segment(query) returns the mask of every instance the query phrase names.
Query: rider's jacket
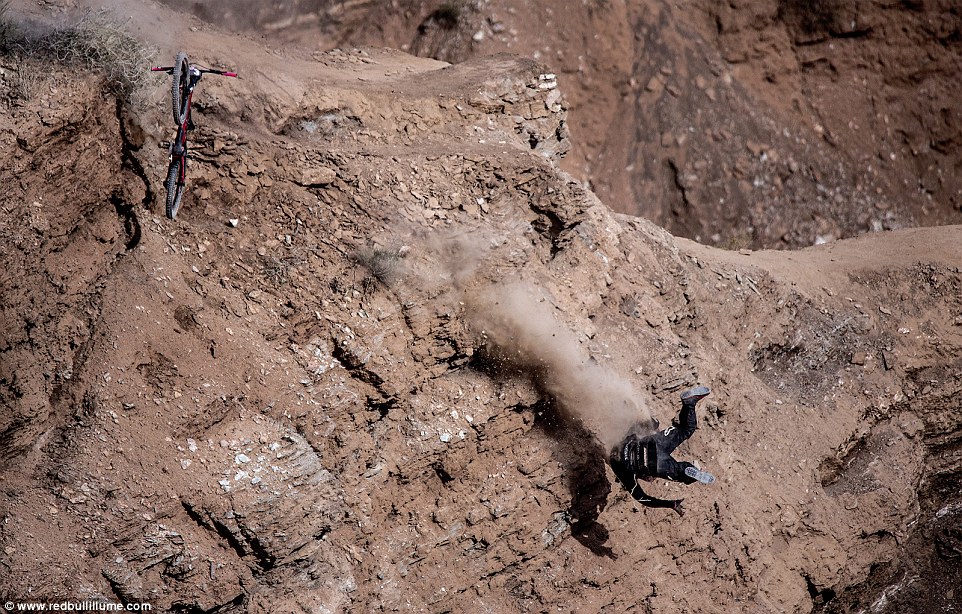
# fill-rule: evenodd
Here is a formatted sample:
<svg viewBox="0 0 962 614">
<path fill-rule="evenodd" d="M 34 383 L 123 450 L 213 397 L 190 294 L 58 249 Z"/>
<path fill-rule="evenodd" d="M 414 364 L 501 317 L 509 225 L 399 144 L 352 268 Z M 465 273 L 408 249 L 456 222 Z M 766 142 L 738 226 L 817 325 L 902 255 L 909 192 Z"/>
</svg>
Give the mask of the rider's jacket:
<svg viewBox="0 0 962 614">
<path fill-rule="evenodd" d="M 638 479 L 660 478 L 689 484 L 696 481 L 685 474 L 685 468 L 693 465 L 675 460 L 671 454 L 675 448 L 692 435 L 697 427 L 695 412 L 695 403 L 684 403 L 679 416 L 678 425 L 672 425 L 664 429 L 640 437 L 634 433 L 630 434 L 611 450 L 609 462 L 618 479 L 635 500 L 649 507 L 674 507 L 681 500 L 664 500 L 647 495 L 638 483 Z"/>
</svg>

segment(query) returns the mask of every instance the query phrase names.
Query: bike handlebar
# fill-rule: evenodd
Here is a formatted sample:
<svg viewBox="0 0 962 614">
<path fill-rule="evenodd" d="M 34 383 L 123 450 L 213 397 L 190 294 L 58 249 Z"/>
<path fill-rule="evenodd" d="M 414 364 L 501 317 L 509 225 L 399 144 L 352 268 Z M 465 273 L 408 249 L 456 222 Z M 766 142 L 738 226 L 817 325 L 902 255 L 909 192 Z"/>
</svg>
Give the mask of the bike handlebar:
<svg viewBox="0 0 962 614">
<path fill-rule="evenodd" d="M 192 65 L 190 67 L 195 68 L 201 73 L 209 73 L 229 77 L 238 77 L 236 72 L 211 69 L 198 68 Z M 168 67 L 151 67 L 149 71 L 158 71 L 172 73 L 174 66 L 170 66 Z"/>
</svg>

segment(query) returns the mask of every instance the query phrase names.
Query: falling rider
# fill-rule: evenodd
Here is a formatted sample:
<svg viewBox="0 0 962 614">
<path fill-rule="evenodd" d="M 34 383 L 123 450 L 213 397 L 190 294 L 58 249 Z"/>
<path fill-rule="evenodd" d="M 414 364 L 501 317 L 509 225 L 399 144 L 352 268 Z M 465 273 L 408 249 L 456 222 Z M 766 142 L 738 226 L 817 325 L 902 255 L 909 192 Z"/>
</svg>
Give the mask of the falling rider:
<svg viewBox="0 0 962 614">
<path fill-rule="evenodd" d="M 700 469 L 691 463 L 676 461 L 670 454 L 693 434 L 697 427 L 695 409 L 697 402 L 711 393 L 707 386 L 698 386 L 681 394 L 682 407 L 676 424 L 660 431 L 656 420 L 654 433 L 639 437 L 635 432 L 630 432 L 628 436 L 612 449 L 609 460 L 615 475 L 636 501 L 647 507 L 672 509 L 680 515 L 684 515 L 683 500 L 664 500 L 647 495 L 639 484 L 639 479 L 648 482 L 658 478 L 689 484 L 697 482 L 711 484 L 715 479 L 713 475 Z"/>
</svg>

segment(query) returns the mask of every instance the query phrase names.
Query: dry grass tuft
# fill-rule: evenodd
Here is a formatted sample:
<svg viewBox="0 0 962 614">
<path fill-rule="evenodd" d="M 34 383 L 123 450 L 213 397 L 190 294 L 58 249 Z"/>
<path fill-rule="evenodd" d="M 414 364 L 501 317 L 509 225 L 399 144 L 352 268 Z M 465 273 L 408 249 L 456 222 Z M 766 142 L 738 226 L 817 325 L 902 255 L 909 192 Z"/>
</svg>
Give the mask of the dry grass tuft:
<svg viewBox="0 0 962 614">
<path fill-rule="evenodd" d="M 154 51 L 124 31 L 123 23 L 107 10 L 87 11 L 73 23 L 62 27 L 42 29 L 21 27 L 7 15 L 8 1 L 0 4 L 0 53 L 16 58 L 27 57 L 37 60 L 47 59 L 66 66 L 86 68 L 104 73 L 106 90 L 130 103 L 135 91 L 150 83 L 149 69 Z M 19 93 L 25 95 L 30 94 L 29 77 L 23 74 L 24 86 Z"/>
<path fill-rule="evenodd" d="M 402 255 L 398 249 L 387 249 L 376 247 L 361 247 L 353 255 L 353 259 L 359 264 L 367 268 L 374 277 L 383 283 L 390 284 L 396 277 L 400 270 Z"/>
</svg>

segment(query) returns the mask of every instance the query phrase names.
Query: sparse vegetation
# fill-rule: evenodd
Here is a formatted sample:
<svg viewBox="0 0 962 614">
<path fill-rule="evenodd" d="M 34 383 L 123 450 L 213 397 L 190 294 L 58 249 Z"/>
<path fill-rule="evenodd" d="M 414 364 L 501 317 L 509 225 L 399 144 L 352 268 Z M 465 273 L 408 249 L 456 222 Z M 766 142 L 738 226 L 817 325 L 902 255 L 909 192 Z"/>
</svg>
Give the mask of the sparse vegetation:
<svg viewBox="0 0 962 614">
<path fill-rule="evenodd" d="M 273 257 L 265 259 L 262 263 L 261 270 L 262 275 L 272 283 L 278 287 L 287 283 L 288 270 L 290 268 L 288 263 L 282 259 Z"/>
<path fill-rule="evenodd" d="M 260 258 L 260 273 L 275 286 L 281 286 L 288 283 L 292 270 L 303 264 L 305 260 L 301 255 L 301 249 L 295 248 L 282 257 L 267 256 Z"/>
<path fill-rule="evenodd" d="M 15 101 L 26 101 L 31 99 L 39 92 L 41 87 L 45 80 L 43 73 L 37 70 L 28 62 L 22 58 L 17 58 L 16 64 L 17 69 L 8 73 L 7 80 L 10 98 Z"/>
<path fill-rule="evenodd" d="M 386 284 L 391 282 L 397 275 L 399 271 L 401 260 L 401 255 L 399 250 L 374 247 L 361 247 L 353 255 L 353 259 L 359 264 L 367 268 L 376 279 Z"/>
<path fill-rule="evenodd" d="M 23 35 L 8 13 L 9 1 L 1 1 L 0 6 L 0 55 L 10 60 L 2 80 L 6 88 L 5 94 L 12 102 L 30 100 L 38 92 L 43 81 L 43 73 L 35 69 L 31 62 L 17 48 L 22 46 L 18 41 L 23 40 Z"/>
<path fill-rule="evenodd" d="M 82 67 L 102 72 L 105 77 L 105 86 L 109 92 L 130 101 L 135 91 L 148 82 L 149 74 L 146 70 L 152 59 L 153 51 L 127 33 L 120 22 L 108 10 L 88 11 L 72 24 L 62 27 L 38 31 L 21 28 L 10 18 L 7 9 L 9 4 L 5 1 L 0 7 L 0 53 L 15 58 L 28 57 L 36 59 L 48 59 L 67 66 Z M 20 74 L 21 84 L 13 94 L 23 96 L 32 95 L 31 81 L 28 75 Z"/>
<path fill-rule="evenodd" d="M 87 12 L 76 25 L 58 31 L 50 42 L 50 49 L 60 61 L 72 65 L 83 65 L 89 68 L 101 70 L 105 73 L 108 88 L 116 94 L 128 96 L 136 89 L 148 81 L 149 74 L 146 70 L 153 54 L 147 47 L 126 33 L 107 11 Z"/>
</svg>

